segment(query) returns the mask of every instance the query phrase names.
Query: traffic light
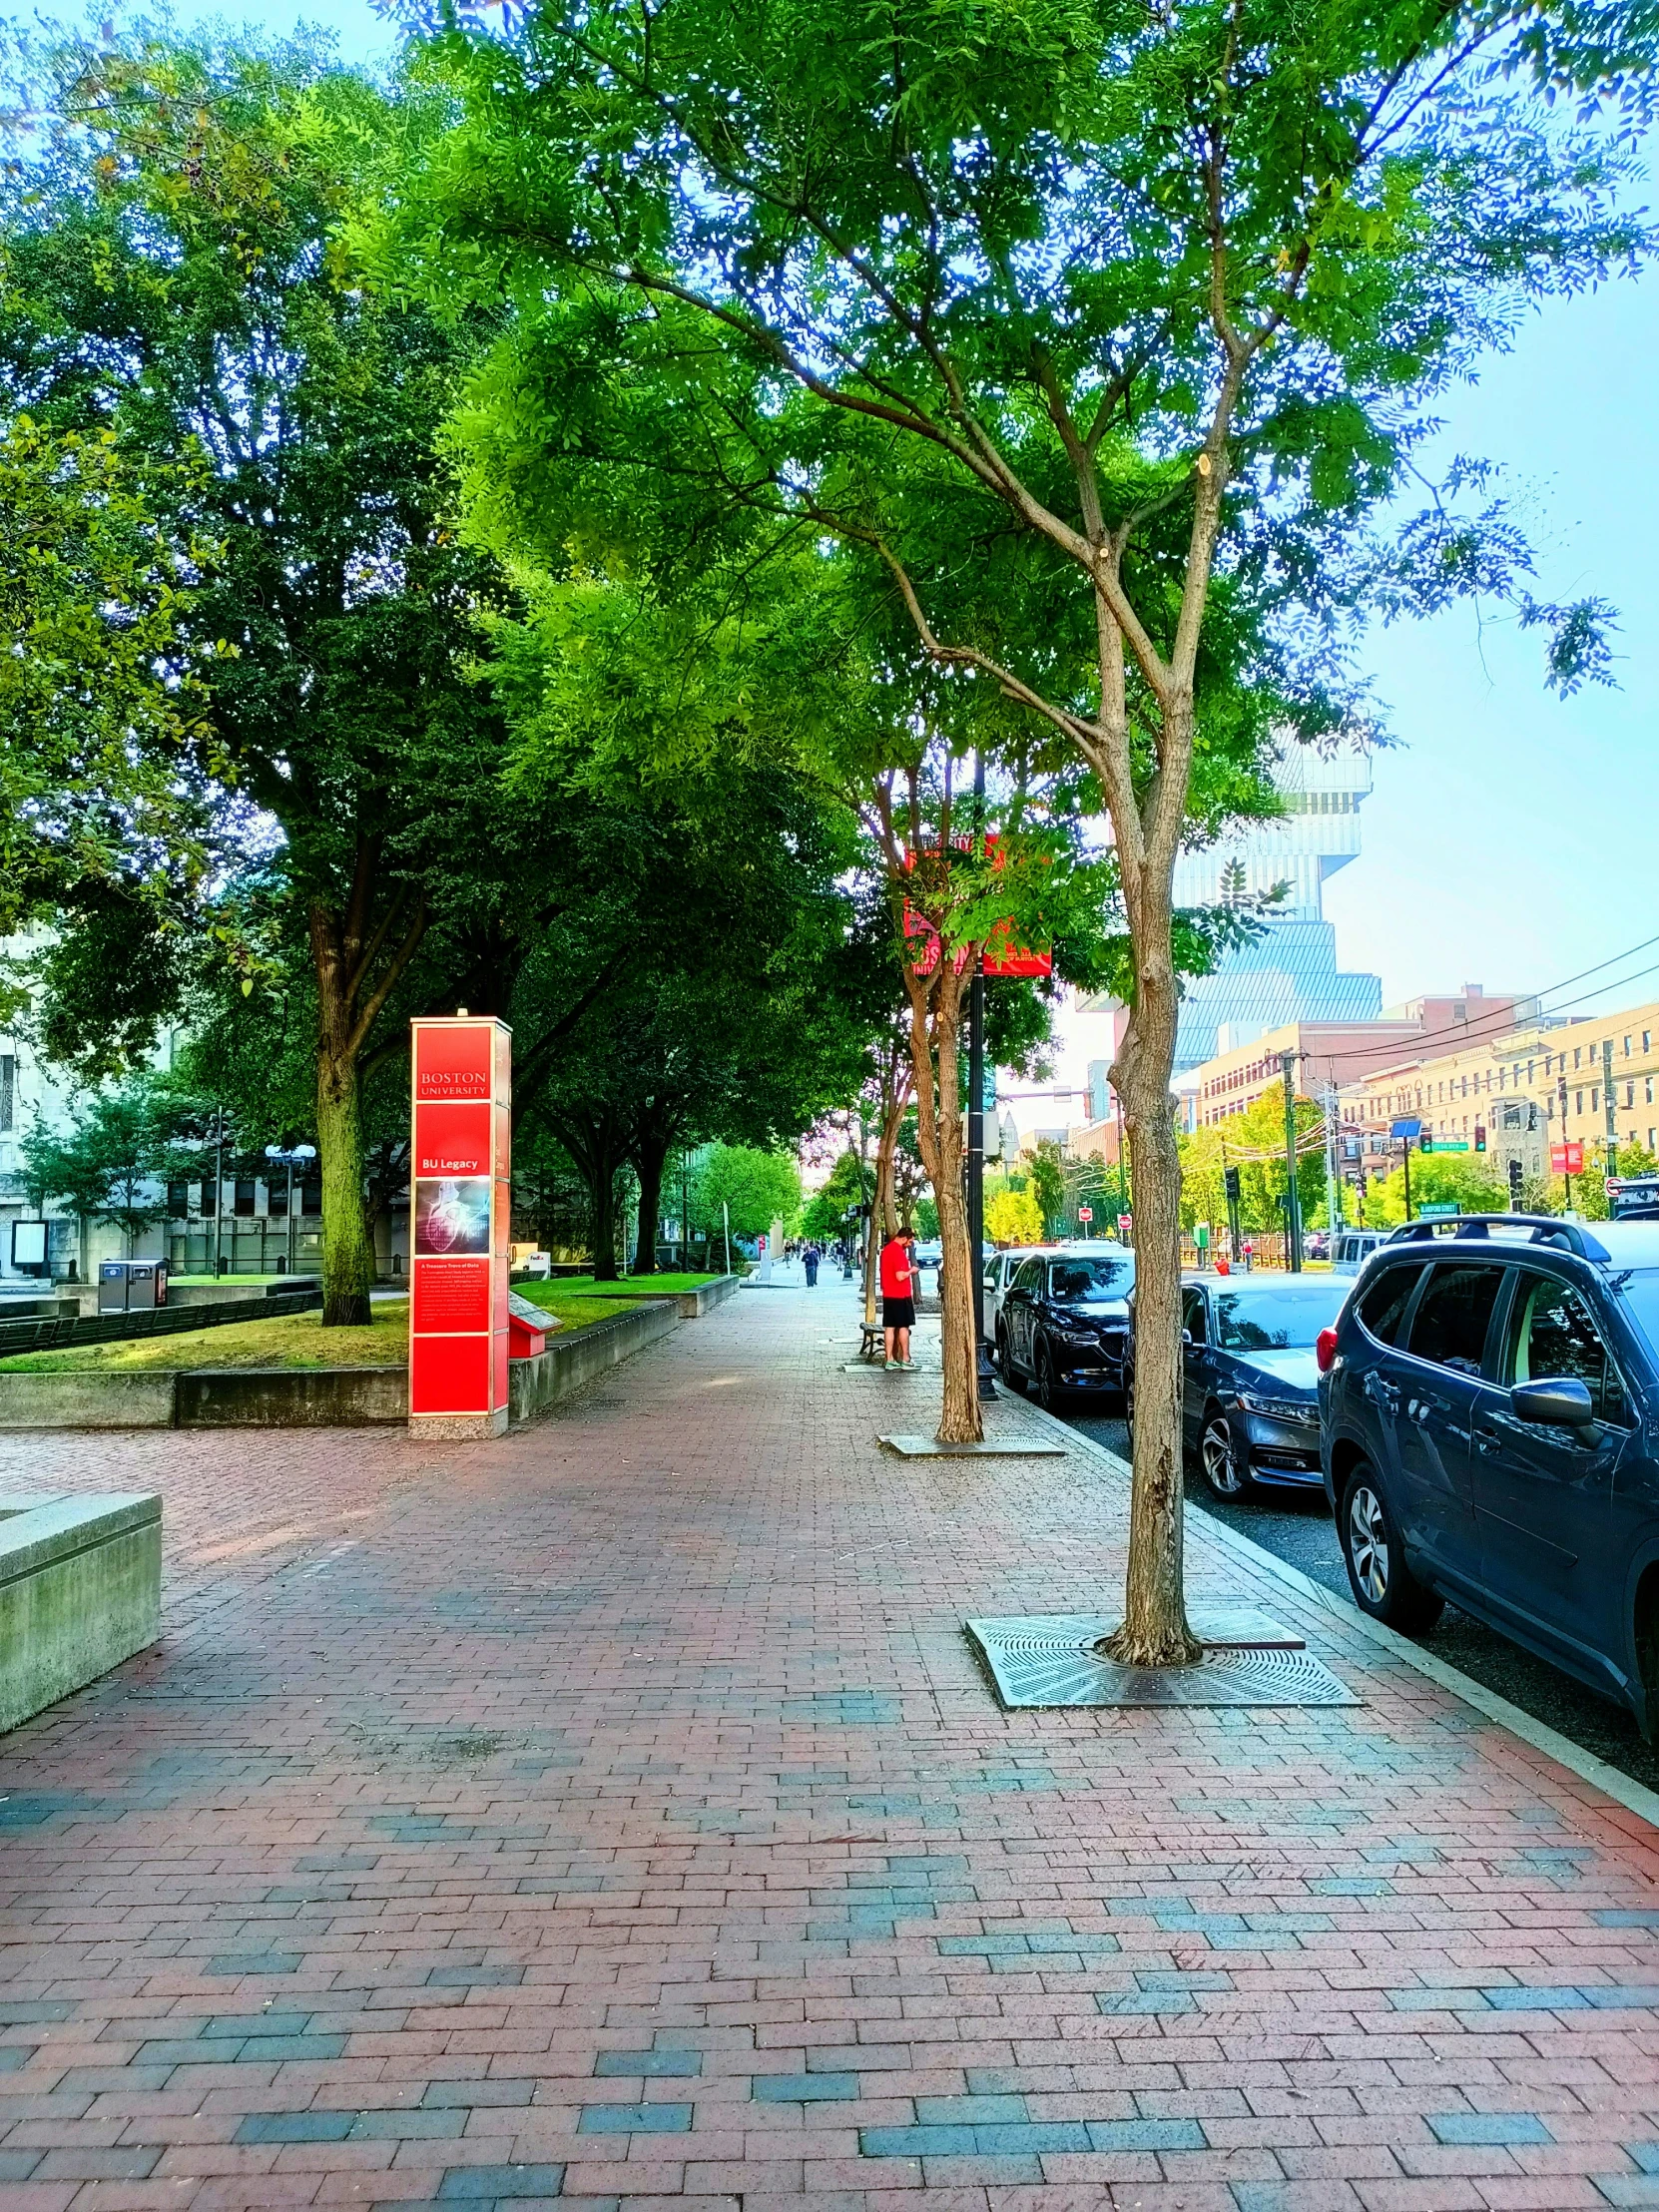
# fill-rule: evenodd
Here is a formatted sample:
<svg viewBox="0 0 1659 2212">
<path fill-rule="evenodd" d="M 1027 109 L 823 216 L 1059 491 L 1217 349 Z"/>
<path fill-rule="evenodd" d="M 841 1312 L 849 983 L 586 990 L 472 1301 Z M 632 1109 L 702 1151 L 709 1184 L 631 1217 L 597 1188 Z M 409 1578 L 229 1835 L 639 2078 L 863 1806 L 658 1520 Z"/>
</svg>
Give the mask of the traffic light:
<svg viewBox="0 0 1659 2212">
<path fill-rule="evenodd" d="M 1420 1134 L 1418 1141 L 1418 1148 L 1421 1153 L 1431 1153 L 1433 1149 L 1433 1140 L 1431 1134 L 1425 1131 Z"/>
<path fill-rule="evenodd" d="M 1511 1211 L 1521 1211 L 1523 1171 L 1521 1160 L 1512 1157 L 1508 1164 L 1508 1179 Z"/>
<path fill-rule="evenodd" d="M 1241 1179 L 1239 1167 L 1229 1166 L 1224 1169 L 1224 1180 L 1225 1196 L 1230 1203 L 1238 1203 L 1241 1198 Z"/>
<path fill-rule="evenodd" d="M 1476 1123 L 1474 1130 L 1473 1142 L 1475 1153 L 1480 1154 L 1485 1153 L 1487 1146 L 1487 1135 L 1485 1127 Z"/>
</svg>

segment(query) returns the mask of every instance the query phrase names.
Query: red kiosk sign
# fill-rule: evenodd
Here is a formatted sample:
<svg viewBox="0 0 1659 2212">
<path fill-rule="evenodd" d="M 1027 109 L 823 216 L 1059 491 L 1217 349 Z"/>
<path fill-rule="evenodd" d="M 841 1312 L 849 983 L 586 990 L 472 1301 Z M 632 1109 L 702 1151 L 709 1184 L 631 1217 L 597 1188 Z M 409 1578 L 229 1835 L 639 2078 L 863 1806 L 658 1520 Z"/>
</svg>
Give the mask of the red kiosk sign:
<svg viewBox="0 0 1659 2212">
<path fill-rule="evenodd" d="M 412 1021 L 411 1260 L 409 1420 L 413 1430 L 450 1435 L 497 1434 L 506 1429 L 508 1405 L 511 1032 L 493 1017 L 457 1016 Z"/>
<path fill-rule="evenodd" d="M 1567 1176 L 1581 1175 L 1583 1171 L 1583 1145 L 1581 1140 L 1570 1140 L 1560 1143 L 1552 1144 L 1550 1148 L 1550 1169 L 1552 1174 Z"/>
</svg>

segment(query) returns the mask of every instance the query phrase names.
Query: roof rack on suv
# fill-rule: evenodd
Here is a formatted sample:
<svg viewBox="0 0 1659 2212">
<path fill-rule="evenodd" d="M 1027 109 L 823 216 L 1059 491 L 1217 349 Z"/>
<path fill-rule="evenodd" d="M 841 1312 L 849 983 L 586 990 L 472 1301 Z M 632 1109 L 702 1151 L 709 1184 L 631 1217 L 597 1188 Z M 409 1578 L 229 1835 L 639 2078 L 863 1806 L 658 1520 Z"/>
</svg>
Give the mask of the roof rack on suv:
<svg viewBox="0 0 1659 2212">
<path fill-rule="evenodd" d="M 1506 1213 L 1470 1215 L 1410 1222 L 1392 1231 L 1387 1244 L 1410 1241 L 1431 1241 L 1438 1237 L 1488 1239 L 1492 1227 L 1527 1232 L 1526 1241 L 1537 1245 L 1556 1245 L 1584 1260 L 1607 1263 L 1612 1257 L 1603 1245 L 1578 1224 L 1547 1216 Z"/>
</svg>

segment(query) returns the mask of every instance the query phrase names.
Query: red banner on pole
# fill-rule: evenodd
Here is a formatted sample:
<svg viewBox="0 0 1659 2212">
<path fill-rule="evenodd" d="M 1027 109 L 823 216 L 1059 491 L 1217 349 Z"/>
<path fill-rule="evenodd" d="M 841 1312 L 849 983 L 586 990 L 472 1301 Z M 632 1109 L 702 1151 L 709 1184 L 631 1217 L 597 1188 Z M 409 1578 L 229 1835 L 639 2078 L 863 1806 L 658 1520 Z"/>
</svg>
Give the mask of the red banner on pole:
<svg viewBox="0 0 1659 2212">
<path fill-rule="evenodd" d="M 1583 1173 L 1583 1146 L 1580 1140 L 1569 1140 L 1563 1143 L 1552 1144 L 1550 1148 L 1550 1173 L 1565 1176 L 1575 1176 Z"/>
<path fill-rule="evenodd" d="M 508 1404 L 511 1032 L 491 1016 L 416 1019 L 411 1023 L 410 1427 L 444 1436 L 498 1434 L 506 1429 Z"/>
</svg>

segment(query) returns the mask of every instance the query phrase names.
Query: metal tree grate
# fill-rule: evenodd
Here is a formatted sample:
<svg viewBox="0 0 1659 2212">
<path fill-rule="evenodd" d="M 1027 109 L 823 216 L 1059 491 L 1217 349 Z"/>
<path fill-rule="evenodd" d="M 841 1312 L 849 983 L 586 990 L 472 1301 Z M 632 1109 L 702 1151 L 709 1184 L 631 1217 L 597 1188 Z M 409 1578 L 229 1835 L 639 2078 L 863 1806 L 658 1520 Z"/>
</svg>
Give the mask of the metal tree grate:
<svg viewBox="0 0 1659 2212">
<path fill-rule="evenodd" d="M 1195 1613 L 1191 1624 L 1205 1647 L 1201 1659 L 1186 1668 L 1130 1669 L 1105 1658 L 1096 1647 L 1117 1628 L 1116 1620 L 1096 1615 L 1027 1616 L 967 1621 L 967 1632 L 986 1664 L 1001 1704 L 1008 1710 L 1083 1707 L 1325 1707 L 1357 1705 L 1362 1701 L 1304 1647 L 1303 1639 L 1253 1608 Z"/>
</svg>

